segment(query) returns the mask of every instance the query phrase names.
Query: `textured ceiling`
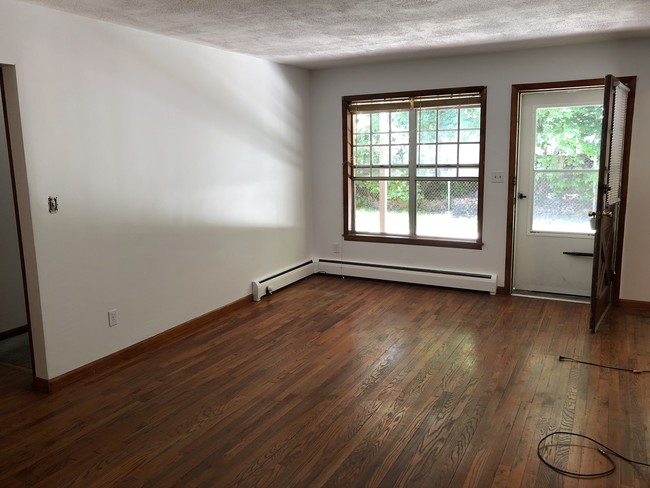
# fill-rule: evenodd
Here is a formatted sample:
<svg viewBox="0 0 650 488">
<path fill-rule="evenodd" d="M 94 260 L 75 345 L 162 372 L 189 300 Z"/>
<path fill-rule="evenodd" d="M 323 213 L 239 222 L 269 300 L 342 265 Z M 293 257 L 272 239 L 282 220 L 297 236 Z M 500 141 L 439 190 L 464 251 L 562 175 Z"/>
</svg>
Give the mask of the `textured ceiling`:
<svg viewBox="0 0 650 488">
<path fill-rule="evenodd" d="M 256 56 L 283 63 L 307 67 L 329 66 L 362 60 L 395 59 L 425 55 L 491 50 L 508 46 L 532 46 L 631 36 L 650 35 L 650 0 L 489 0 L 175 0 L 22 0 L 32 3 L 106 21 Z"/>
</svg>

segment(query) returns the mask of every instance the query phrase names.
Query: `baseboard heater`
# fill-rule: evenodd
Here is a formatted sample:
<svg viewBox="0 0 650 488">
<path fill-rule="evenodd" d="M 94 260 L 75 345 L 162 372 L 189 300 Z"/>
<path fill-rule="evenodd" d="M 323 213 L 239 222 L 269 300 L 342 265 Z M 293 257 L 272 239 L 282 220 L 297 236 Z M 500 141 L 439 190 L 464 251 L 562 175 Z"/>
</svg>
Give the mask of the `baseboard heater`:
<svg viewBox="0 0 650 488">
<path fill-rule="evenodd" d="M 264 296 L 293 283 L 315 273 L 315 263 L 311 260 L 309 261 L 260 280 L 252 282 L 252 292 L 254 301 L 258 301 Z"/>
<path fill-rule="evenodd" d="M 418 268 L 331 260 L 322 259 L 315 262 L 316 272 L 356 277 L 437 286 L 489 292 L 492 295 L 496 294 L 497 286 L 497 274 L 487 274 Z"/>
<path fill-rule="evenodd" d="M 302 279 L 316 273 L 321 273 L 399 282 L 481 291 L 488 292 L 492 295 L 496 294 L 497 284 L 497 274 L 488 274 L 429 269 L 355 262 L 322 259 L 318 260 L 312 260 L 260 280 L 252 282 L 253 301 L 259 301 L 262 297 Z"/>
</svg>

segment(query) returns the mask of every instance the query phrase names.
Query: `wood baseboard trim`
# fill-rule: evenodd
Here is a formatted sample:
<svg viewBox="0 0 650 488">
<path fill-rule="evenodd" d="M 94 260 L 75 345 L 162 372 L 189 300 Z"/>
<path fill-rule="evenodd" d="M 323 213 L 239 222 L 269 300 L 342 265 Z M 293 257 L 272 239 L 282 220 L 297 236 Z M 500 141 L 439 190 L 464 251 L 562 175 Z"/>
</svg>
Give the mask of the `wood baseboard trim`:
<svg viewBox="0 0 650 488">
<path fill-rule="evenodd" d="M 40 393 L 50 393 L 50 391 L 49 380 L 37 377 L 34 377 L 33 382 L 33 386 L 36 391 Z"/>
<path fill-rule="evenodd" d="M 0 332 L 0 340 L 8 339 L 15 336 L 20 335 L 29 331 L 28 325 L 24 325 L 16 328 L 11 329 L 6 331 Z"/>
<path fill-rule="evenodd" d="M 650 302 L 621 299 L 619 299 L 617 305 L 622 308 L 629 309 L 634 309 L 641 310 L 650 311 Z"/>
<path fill-rule="evenodd" d="M 121 350 L 64 374 L 48 380 L 36 377 L 34 381 L 34 387 L 37 391 L 49 393 L 55 392 L 75 383 L 93 376 L 106 373 L 133 362 L 137 362 L 140 355 L 146 352 L 184 336 L 197 328 L 202 327 L 228 313 L 236 310 L 252 302 L 252 295 L 248 295 L 231 303 L 171 328 L 154 336 Z"/>
<path fill-rule="evenodd" d="M 510 295 L 509 289 L 503 286 L 498 286 L 496 292 L 497 295 Z"/>
</svg>

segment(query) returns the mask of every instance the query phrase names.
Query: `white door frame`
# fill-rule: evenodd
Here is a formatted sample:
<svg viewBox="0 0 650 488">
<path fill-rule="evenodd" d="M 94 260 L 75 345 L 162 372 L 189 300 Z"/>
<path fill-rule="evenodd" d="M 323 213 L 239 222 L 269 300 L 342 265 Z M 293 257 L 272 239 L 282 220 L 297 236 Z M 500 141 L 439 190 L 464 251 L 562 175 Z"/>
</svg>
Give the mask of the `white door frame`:
<svg viewBox="0 0 650 488">
<path fill-rule="evenodd" d="M 519 92 L 518 151 L 516 164 L 517 186 L 516 212 L 514 226 L 513 267 L 513 291 L 528 293 L 533 292 L 575 296 L 585 299 L 591 294 L 594 236 L 590 230 L 588 212 L 595 208 L 595 184 L 592 204 L 585 208 L 582 217 L 582 227 L 571 227 L 561 231 L 544 230 L 543 225 L 535 231 L 532 227 L 532 212 L 535 199 L 533 188 L 534 171 L 531 164 L 535 157 L 535 116 L 537 108 L 554 107 L 566 107 L 590 105 L 603 107 L 603 86 L 548 90 L 528 90 Z M 601 130 L 599 126 L 595 135 L 600 136 Z M 599 173 L 595 170 L 591 173 L 597 177 Z"/>
</svg>

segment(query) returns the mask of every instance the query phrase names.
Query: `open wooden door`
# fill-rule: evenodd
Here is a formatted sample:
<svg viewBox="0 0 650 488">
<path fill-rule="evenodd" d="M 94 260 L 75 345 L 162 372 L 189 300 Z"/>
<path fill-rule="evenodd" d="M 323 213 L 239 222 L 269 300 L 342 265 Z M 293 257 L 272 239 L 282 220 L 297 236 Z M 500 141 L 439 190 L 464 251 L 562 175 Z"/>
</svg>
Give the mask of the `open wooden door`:
<svg viewBox="0 0 650 488">
<path fill-rule="evenodd" d="M 627 173 L 630 122 L 632 113 L 633 96 L 630 92 L 630 88 L 612 75 L 605 77 L 605 83 L 599 176 L 596 209 L 590 213 L 595 224 L 594 252 L 591 295 L 590 328 L 594 333 L 602 321 L 614 300 L 619 298 L 614 292 L 618 285 L 617 275 L 621 260 L 621 243 L 618 237 L 620 225 L 619 219 L 624 201 L 622 193 Z M 631 78 L 632 88 L 636 78 Z"/>
</svg>

